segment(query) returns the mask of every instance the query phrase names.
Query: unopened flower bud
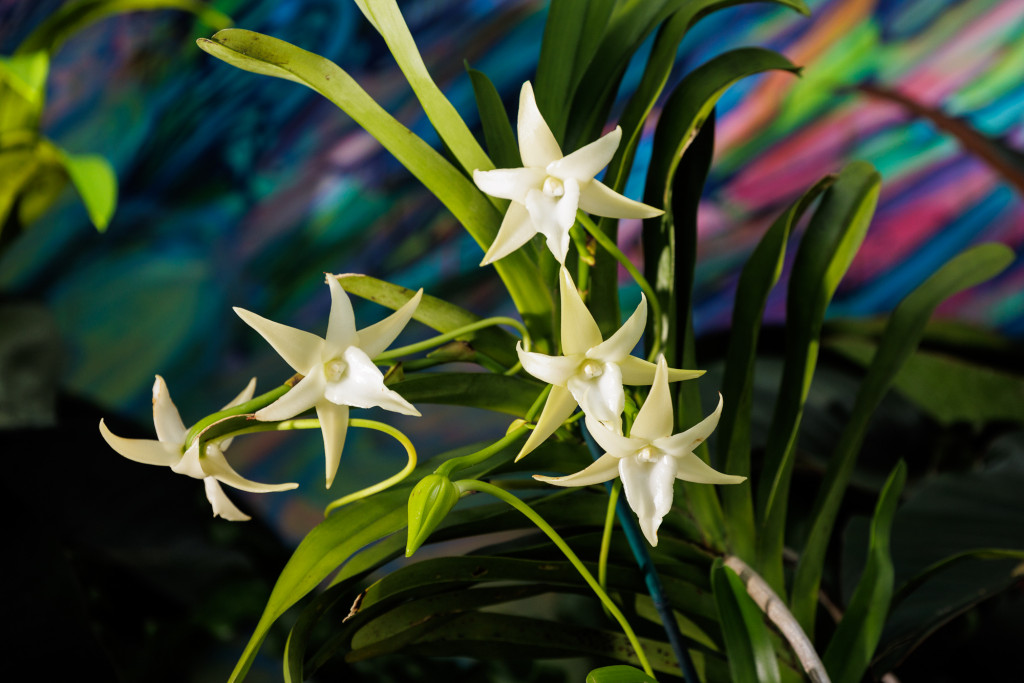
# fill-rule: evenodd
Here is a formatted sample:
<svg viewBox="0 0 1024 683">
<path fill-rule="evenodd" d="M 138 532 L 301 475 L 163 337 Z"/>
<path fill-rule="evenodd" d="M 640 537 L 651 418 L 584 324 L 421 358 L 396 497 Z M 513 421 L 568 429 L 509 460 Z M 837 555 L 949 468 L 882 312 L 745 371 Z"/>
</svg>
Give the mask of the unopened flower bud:
<svg viewBox="0 0 1024 683">
<path fill-rule="evenodd" d="M 422 479 L 412 490 L 408 503 L 408 535 L 406 556 L 410 557 L 427 539 L 432 532 L 438 527 L 460 498 L 461 493 L 459 489 L 446 475 L 430 474 Z"/>
</svg>

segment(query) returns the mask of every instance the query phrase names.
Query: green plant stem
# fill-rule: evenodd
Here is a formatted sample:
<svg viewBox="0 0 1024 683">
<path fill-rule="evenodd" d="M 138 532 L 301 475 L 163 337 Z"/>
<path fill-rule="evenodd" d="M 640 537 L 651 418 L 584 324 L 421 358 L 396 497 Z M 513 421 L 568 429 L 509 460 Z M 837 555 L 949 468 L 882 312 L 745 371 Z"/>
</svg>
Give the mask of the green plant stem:
<svg viewBox="0 0 1024 683">
<path fill-rule="evenodd" d="M 505 437 L 476 452 L 450 459 L 436 469 L 435 473 L 449 478 L 453 472 L 478 464 L 482 462 L 509 445 L 529 431 L 529 427 L 524 423 L 517 426 L 508 432 Z"/>
<path fill-rule="evenodd" d="M 366 428 L 382 432 L 394 438 L 405 448 L 407 456 L 407 464 L 397 473 L 375 484 L 344 496 L 334 501 L 327 506 L 324 513 L 326 517 L 335 509 L 369 496 L 386 489 L 404 480 L 415 468 L 417 464 L 417 453 L 410 439 L 401 431 L 387 424 L 375 421 L 355 418 L 349 421 L 349 427 Z"/>
<path fill-rule="evenodd" d="M 454 340 L 463 335 L 488 327 L 499 325 L 506 325 L 514 328 L 521 333 L 525 350 L 529 351 L 531 347 L 529 332 L 521 322 L 513 318 L 505 317 L 492 317 L 477 321 L 423 341 L 405 346 L 392 349 L 379 354 L 374 360 L 374 364 L 382 364 L 387 361 L 399 358 L 403 356 L 427 350 L 446 342 Z"/>
<path fill-rule="evenodd" d="M 598 582 L 561 537 L 539 514 L 523 501 L 500 488 L 489 483 L 476 480 L 460 480 L 454 483 L 463 491 L 477 491 L 489 494 L 508 504 L 523 514 L 536 526 L 549 537 L 579 573 L 619 624 L 633 648 L 642 667 L 647 675 L 655 677 L 654 672 L 634 632 L 625 617 Z"/>
<path fill-rule="evenodd" d="M 222 421 L 226 418 L 253 413 L 275 401 L 286 393 L 296 383 L 301 379 L 302 375 L 295 375 L 285 383 L 268 392 L 255 397 L 241 404 L 211 414 L 194 424 L 186 434 L 184 449 L 188 448 L 201 433 L 213 425 Z"/>
<path fill-rule="evenodd" d="M 595 240 L 602 247 L 625 268 L 630 275 L 638 284 L 645 295 L 657 329 L 662 325 L 662 313 L 660 303 L 654 290 L 643 275 L 629 259 L 605 233 L 601 231 L 591 219 L 581 212 L 577 212 L 577 220 Z M 660 351 L 661 342 L 659 335 L 655 335 L 648 354 L 648 359 L 654 359 Z"/>
<path fill-rule="evenodd" d="M 226 433 L 210 439 L 208 443 L 215 443 L 233 437 L 252 433 L 274 431 L 283 431 L 307 429 L 319 429 L 320 425 L 319 420 L 315 418 L 307 418 L 303 419 L 293 419 L 274 422 L 258 422 L 249 426 Z"/>
<path fill-rule="evenodd" d="M 607 565 L 610 548 L 610 544 L 616 516 L 616 507 L 619 494 L 621 490 L 621 479 L 616 478 L 609 492 L 608 504 L 601 541 L 598 564 L 598 581 L 602 588 L 606 588 L 607 569 Z"/>
</svg>

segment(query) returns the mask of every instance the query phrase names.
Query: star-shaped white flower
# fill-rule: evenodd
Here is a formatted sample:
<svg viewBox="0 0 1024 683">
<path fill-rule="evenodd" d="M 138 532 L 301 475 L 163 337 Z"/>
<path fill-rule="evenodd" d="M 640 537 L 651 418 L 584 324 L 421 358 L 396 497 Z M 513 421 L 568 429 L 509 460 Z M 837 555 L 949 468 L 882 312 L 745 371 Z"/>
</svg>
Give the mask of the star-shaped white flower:
<svg viewBox="0 0 1024 683">
<path fill-rule="evenodd" d="M 577 208 L 594 215 L 619 218 L 647 218 L 660 215 L 664 211 L 624 197 L 593 177 L 611 161 L 620 141 L 622 128 L 617 127 L 612 132 L 568 155 L 563 155 L 557 142 L 538 109 L 531 84 L 527 80 L 521 90 L 518 120 L 519 148 L 524 167 L 473 172 L 474 182 L 484 193 L 512 201 L 496 237 L 480 265 L 485 265 L 502 258 L 526 243 L 537 233 L 543 234 L 551 251 L 560 263 L 564 263 L 569 244 L 569 231 L 575 221 Z"/>
<path fill-rule="evenodd" d="M 647 314 L 646 299 L 642 296 L 640 303 L 628 320 L 607 341 L 603 339 L 597 324 L 584 303 L 568 271 L 563 267 L 560 272 L 562 357 L 524 351 L 519 344 L 517 350 L 522 367 L 533 376 L 553 386 L 534 429 L 517 458 L 523 457 L 550 436 L 572 413 L 578 404 L 591 419 L 606 423 L 621 431 L 621 414 L 625 406 L 624 385 L 649 385 L 655 380 L 656 365 L 630 354 L 644 332 Z M 668 381 L 677 381 L 699 377 L 705 371 L 694 370 L 668 369 Z"/>
<path fill-rule="evenodd" d="M 227 497 L 220 486 L 221 482 L 238 489 L 251 492 L 265 492 L 289 490 L 298 487 L 296 483 L 273 485 L 263 484 L 245 479 L 234 470 L 226 460 L 223 452 L 231 444 L 232 438 L 223 439 L 218 443 L 206 443 L 205 455 L 199 456 L 199 438 L 186 450 L 185 445 L 187 431 L 162 377 L 157 375 L 153 388 L 153 411 L 157 440 L 122 438 L 112 434 L 101 419 L 99 427 L 102 436 L 115 451 L 126 458 L 140 463 L 171 467 L 174 472 L 203 480 L 207 498 L 212 506 L 214 515 L 233 521 L 245 521 L 251 518 L 239 510 Z M 254 377 L 242 392 L 226 405 L 225 409 L 239 405 L 252 398 L 256 382 Z"/>
<path fill-rule="evenodd" d="M 735 484 L 744 481 L 745 477 L 717 472 L 692 452 L 708 438 L 718 424 L 723 404 L 720 394 L 716 410 L 698 424 L 673 436 L 674 414 L 668 385 L 669 371 L 663 357 L 659 361 L 651 392 L 639 411 L 628 437 L 587 416 L 587 428 L 605 453 L 582 471 L 562 477 L 533 476 L 537 479 L 559 486 L 585 486 L 609 481 L 617 476 L 621 477 L 627 501 L 638 517 L 642 532 L 652 546 L 658 545 L 657 532 L 663 518 L 672 506 L 674 479 L 706 484 Z"/>
<path fill-rule="evenodd" d="M 326 279 L 331 291 L 331 309 L 325 338 L 271 321 L 244 309 L 233 308 L 241 318 L 267 340 L 289 365 L 305 377 L 279 399 L 255 413 L 257 420 L 274 421 L 289 419 L 315 407 L 320 424 L 326 452 L 326 487 L 331 487 L 338 468 L 347 430 L 350 406 L 361 408 L 379 407 L 402 414 L 420 416 L 419 411 L 394 391 L 385 387 L 381 370 L 371 361 L 391 344 L 410 320 L 422 296 L 422 288 L 403 306 L 378 323 L 357 331 L 350 299 L 334 275 L 328 274 Z"/>
</svg>

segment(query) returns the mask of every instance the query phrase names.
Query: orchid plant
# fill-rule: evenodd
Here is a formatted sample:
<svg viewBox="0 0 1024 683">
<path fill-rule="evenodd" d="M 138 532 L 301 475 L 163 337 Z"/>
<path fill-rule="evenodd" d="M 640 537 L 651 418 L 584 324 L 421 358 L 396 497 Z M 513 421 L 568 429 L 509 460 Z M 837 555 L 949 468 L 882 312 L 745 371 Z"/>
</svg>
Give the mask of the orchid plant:
<svg viewBox="0 0 1024 683">
<path fill-rule="evenodd" d="M 792 576 L 783 569 L 783 549 L 791 541 L 786 507 L 801 413 L 814 370 L 824 311 L 869 225 L 881 178 L 868 164 L 854 163 L 815 185 L 780 216 L 751 255 L 738 286 L 732 336 L 714 410 L 701 401 L 693 339 L 690 301 L 696 238 L 695 208 L 710 157 L 714 105 L 729 85 L 746 76 L 771 70 L 798 71 L 786 58 L 763 49 L 729 51 L 683 77 L 665 94 L 678 45 L 693 23 L 733 2 L 553 3 L 534 84 L 524 82 L 519 97 L 516 144 L 496 90 L 483 73 L 470 71 L 488 146 L 485 150 L 430 77 L 395 0 L 355 0 L 358 7 L 386 42 L 451 157 L 443 156 L 385 112 L 340 66 L 286 42 L 237 28 L 198 41 L 201 49 L 237 68 L 304 84 L 338 105 L 395 155 L 468 230 L 507 289 L 522 319 L 484 318 L 436 298 L 366 276 L 327 275 L 332 305 L 324 337 L 234 309 L 298 373 L 272 391 L 254 397 L 252 384 L 227 407 L 185 428 L 160 377 L 154 387 L 155 440 L 120 439 L 100 423 L 102 437 L 122 456 L 203 479 L 215 514 L 234 521 L 247 518 L 221 492 L 219 482 L 247 491 L 281 491 L 295 486 L 250 483 L 228 465 L 223 450 L 238 435 L 271 430 L 319 429 L 323 436 L 328 488 L 335 482 L 349 426 L 378 429 L 392 435 L 408 452 L 408 465 L 395 476 L 333 502 L 285 567 L 231 680 L 243 679 L 272 624 L 329 578 L 329 587 L 309 600 L 290 629 L 284 666 L 287 680 L 301 680 L 330 659 L 356 660 L 393 652 L 508 656 L 534 647 L 547 655 L 591 655 L 620 662 L 592 670 L 587 681 L 651 681 L 662 675 L 705 681 L 860 680 L 871 665 L 893 591 L 887 538 L 905 474 L 898 464 L 881 493 L 872 523 L 868 564 L 845 615 L 835 629 L 815 630 L 825 553 L 869 416 L 920 339 L 929 314 L 944 298 L 999 272 L 1008 263 L 1005 250 L 988 244 L 960 255 L 904 300 L 881 339 L 847 431 L 839 442 Z M 754 468 L 750 417 L 758 332 L 767 296 L 779 280 L 795 224 L 809 212 L 789 278 L 787 360 L 768 440 Z M 409 438 L 388 424 L 350 417 L 350 409 L 375 407 L 414 416 L 431 403 L 469 405 L 514 416 L 505 434 L 420 463 Z M 541 593 L 574 594 L 585 583 L 611 621 L 566 629 L 492 608 Z M 425 544 L 525 526 L 540 532 L 490 544 L 467 557 L 440 557 L 407 564 L 368 584 L 371 573 Z M 662 102 L 643 203 L 622 194 L 647 117 Z M 608 122 L 627 63 L 656 31 L 644 73 L 616 126 Z M 639 268 L 618 249 L 616 219 L 643 219 L 644 264 Z M 415 355 L 457 339 L 471 352 L 450 357 L 479 364 L 477 372 L 446 371 L 442 355 L 420 364 Z M 348 294 L 381 302 L 395 313 L 358 330 Z M 622 322 L 616 293 L 620 266 L 642 291 L 639 306 Z M 439 332 L 431 339 L 388 350 L 412 318 Z M 333 633 L 312 656 L 315 629 L 338 604 L 342 618 L 329 622 Z M 497 503 L 459 506 L 470 492 L 486 493 Z M 807 12 L 802 0 L 775 0 L 776 4 Z M 715 453 L 707 446 L 717 426 Z"/>
</svg>

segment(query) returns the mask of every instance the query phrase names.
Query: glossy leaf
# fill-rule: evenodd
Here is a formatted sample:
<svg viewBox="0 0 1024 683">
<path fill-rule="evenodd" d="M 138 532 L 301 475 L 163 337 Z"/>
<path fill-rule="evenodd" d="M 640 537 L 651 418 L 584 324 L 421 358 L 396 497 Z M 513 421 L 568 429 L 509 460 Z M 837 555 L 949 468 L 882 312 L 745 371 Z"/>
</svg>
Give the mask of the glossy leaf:
<svg viewBox="0 0 1024 683">
<path fill-rule="evenodd" d="M 542 389 L 539 383 L 519 378 L 489 373 L 420 373 L 390 385 L 390 388 L 398 392 L 408 401 L 415 404 L 436 404 L 469 406 L 524 417 Z"/>
<path fill-rule="evenodd" d="M 835 520 L 871 417 L 901 369 L 917 348 L 928 321 L 936 307 L 951 296 L 994 277 L 1008 266 L 1014 258 L 1013 252 L 1003 245 L 987 244 L 969 249 L 950 260 L 905 298 L 894 311 L 858 393 L 851 414 L 844 427 L 831 458 L 811 516 L 813 524 L 794 576 L 792 611 L 806 632 L 813 632 L 819 586 L 825 557 Z M 944 376 L 941 381 L 948 382 L 950 377 Z"/>
<path fill-rule="evenodd" d="M 82 199 L 91 221 L 99 232 L 105 232 L 116 207 L 118 186 L 116 174 L 110 163 L 104 158 L 98 155 L 74 155 L 63 151 L 61 158 L 72 183 Z"/>
<path fill-rule="evenodd" d="M 716 560 L 711 572 L 711 581 L 720 617 L 730 671 L 734 683 L 779 683 L 780 675 L 775 653 L 761 611 L 750 597 L 742 581 L 732 570 Z"/>
<path fill-rule="evenodd" d="M 514 132 L 504 105 L 496 88 L 486 74 L 474 69 L 467 69 L 473 88 L 489 155 L 498 168 L 517 168 L 523 165 Z"/>
<path fill-rule="evenodd" d="M 586 683 L 657 683 L 657 680 L 649 676 L 643 671 L 631 666 L 625 665 L 615 665 L 598 668 L 589 672 L 586 679 Z"/>
</svg>

